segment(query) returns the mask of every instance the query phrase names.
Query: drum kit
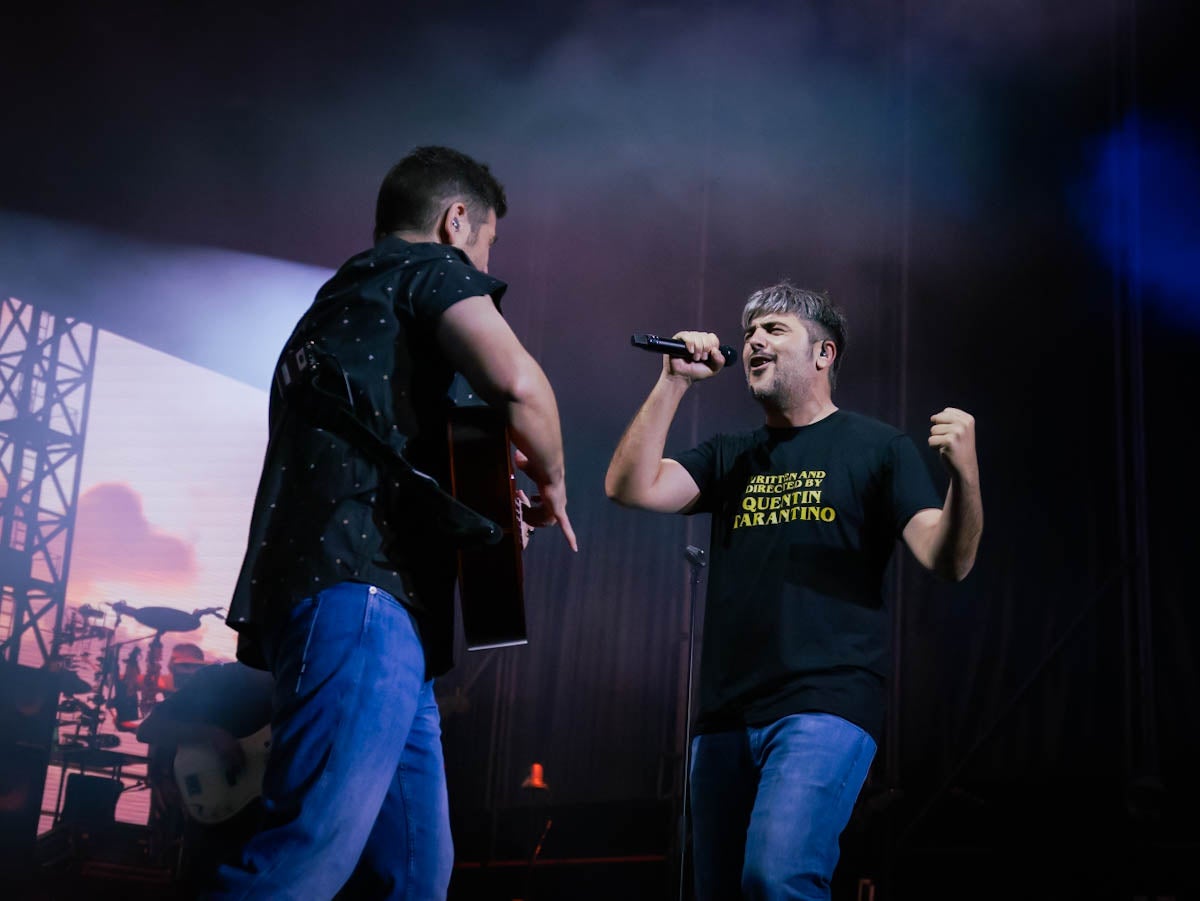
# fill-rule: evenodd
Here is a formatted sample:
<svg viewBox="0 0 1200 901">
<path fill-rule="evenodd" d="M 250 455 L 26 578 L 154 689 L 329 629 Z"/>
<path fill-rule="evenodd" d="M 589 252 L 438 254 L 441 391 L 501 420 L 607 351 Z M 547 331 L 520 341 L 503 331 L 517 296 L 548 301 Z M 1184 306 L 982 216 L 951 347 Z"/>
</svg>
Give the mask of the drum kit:
<svg viewBox="0 0 1200 901">
<path fill-rule="evenodd" d="M 110 614 L 86 604 L 74 609 L 67 624 L 54 635 L 48 667 L 60 672 L 60 694 L 66 696 L 58 706 L 59 751 L 67 756 L 107 753 L 121 744 L 119 735 L 101 732 L 101 723 L 113 712 L 117 731 L 136 732 L 137 720 L 147 714 L 157 696 L 163 634 L 167 632 L 189 632 L 199 628 L 204 615 L 218 615 L 225 609 L 217 607 L 197 609 L 190 613 L 165 606 L 133 607 L 122 600 L 107 604 L 115 618 L 111 625 L 104 624 Z M 117 642 L 117 631 L 126 616 L 153 632 Z M 141 643 L 150 640 L 147 671 L 140 672 Z M 95 681 L 91 684 L 76 671 L 90 668 L 95 671 Z M 124 673 L 120 672 L 120 654 L 125 645 L 134 645 L 126 652 Z M 103 641 L 102 649 L 93 653 L 97 641 Z M 70 645 L 73 652 L 62 652 Z"/>
</svg>

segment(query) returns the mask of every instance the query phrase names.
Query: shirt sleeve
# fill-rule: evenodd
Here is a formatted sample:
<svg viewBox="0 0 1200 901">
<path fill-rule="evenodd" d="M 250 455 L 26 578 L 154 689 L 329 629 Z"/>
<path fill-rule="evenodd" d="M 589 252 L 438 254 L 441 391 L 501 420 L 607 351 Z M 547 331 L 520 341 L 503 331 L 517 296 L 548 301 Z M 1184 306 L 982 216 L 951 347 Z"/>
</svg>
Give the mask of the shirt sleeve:
<svg viewBox="0 0 1200 901">
<path fill-rule="evenodd" d="M 459 249 L 446 246 L 444 253 L 425 262 L 414 275 L 412 283 L 413 313 L 417 321 L 426 326 L 432 325 L 452 305 L 465 298 L 479 296 L 490 296 L 499 311 L 501 299 L 507 288 L 506 283 L 476 269 Z"/>
<path fill-rule="evenodd" d="M 710 513 L 714 510 L 717 494 L 714 490 L 717 481 L 718 439 L 714 437 L 696 447 L 670 458 L 681 464 L 693 479 L 700 491 L 698 502 L 689 509 L 688 514 Z"/>
<path fill-rule="evenodd" d="M 914 514 L 923 509 L 943 507 L 943 500 L 937 490 L 929 470 L 911 437 L 903 433 L 890 442 L 892 506 L 894 512 L 896 533 L 900 534 Z"/>
</svg>

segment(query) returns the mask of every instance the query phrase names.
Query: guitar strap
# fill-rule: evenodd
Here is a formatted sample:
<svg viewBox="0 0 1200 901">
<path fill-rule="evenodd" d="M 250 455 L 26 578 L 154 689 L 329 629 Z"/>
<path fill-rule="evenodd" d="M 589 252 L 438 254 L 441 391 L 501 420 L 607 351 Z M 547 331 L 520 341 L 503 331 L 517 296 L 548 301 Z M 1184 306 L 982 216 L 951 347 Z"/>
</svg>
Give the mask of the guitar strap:
<svg viewBox="0 0 1200 901">
<path fill-rule="evenodd" d="M 441 487 L 436 479 L 412 465 L 403 454 L 381 439 L 355 415 L 349 379 L 336 357 L 310 340 L 296 350 L 285 353 L 275 375 L 275 387 L 294 410 L 311 424 L 334 433 L 355 447 L 377 466 L 384 477 L 390 479 L 404 498 L 419 505 L 432 520 L 435 528 L 459 547 L 498 543 L 504 535 L 500 526 L 459 501 Z"/>
</svg>

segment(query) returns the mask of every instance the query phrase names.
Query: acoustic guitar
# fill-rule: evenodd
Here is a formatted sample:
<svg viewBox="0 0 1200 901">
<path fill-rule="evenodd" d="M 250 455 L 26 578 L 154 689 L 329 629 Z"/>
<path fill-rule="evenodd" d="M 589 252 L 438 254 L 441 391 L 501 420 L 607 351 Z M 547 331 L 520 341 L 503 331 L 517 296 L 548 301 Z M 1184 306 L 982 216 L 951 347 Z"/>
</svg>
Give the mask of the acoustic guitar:
<svg viewBox="0 0 1200 901">
<path fill-rule="evenodd" d="M 212 748 L 206 745 L 182 745 L 177 749 L 173 764 L 173 774 L 188 816 L 198 822 L 209 825 L 225 822 L 242 811 L 261 794 L 267 758 L 271 743 L 270 725 L 266 725 L 251 735 L 238 740 L 245 754 L 245 766 L 236 771 L 230 771 Z"/>
<path fill-rule="evenodd" d="M 381 467 L 415 505 L 423 509 L 433 528 L 458 545 L 458 584 L 464 634 L 470 651 L 527 643 L 523 593 L 522 532 L 509 429 L 503 417 L 474 393 L 466 379 L 457 374 L 447 394 L 450 479 L 449 491 L 417 468 L 356 418 L 348 378 L 335 357 L 311 342 L 284 357 L 276 378 L 281 392 L 301 391 L 299 407 L 316 423 L 347 439 Z"/>
<path fill-rule="evenodd" d="M 467 393 L 452 407 L 448 418 L 451 493 L 458 501 L 499 525 L 502 533 L 498 541 L 461 548 L 458 553 L 458 584 L 462 623 L 468 650 L 478 650 L 526 644 L 527 638 L 523 584 L 523 552 L 521 506 L 518 500 L 510 432 L 501 414 L 486 404 L 473 402 L 474 394 Z"/>
</svg>

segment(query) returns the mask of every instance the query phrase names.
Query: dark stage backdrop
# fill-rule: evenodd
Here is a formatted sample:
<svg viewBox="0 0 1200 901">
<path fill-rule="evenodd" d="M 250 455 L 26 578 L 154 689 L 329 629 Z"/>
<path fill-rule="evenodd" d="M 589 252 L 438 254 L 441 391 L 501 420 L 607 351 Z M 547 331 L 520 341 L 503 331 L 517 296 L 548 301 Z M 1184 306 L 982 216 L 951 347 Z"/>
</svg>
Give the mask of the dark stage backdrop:
<svg viewBox="0 0 1200 901">
<path fill-rule="evenodd" d="M 976 415 L 987 525 L 977 567 L 962 585 L 937 585 L 900 552 L 892 576 L 897 665 L 889 730 L 845 843 L 847 871 L 898 880 L 932 872 L 998 874 L 1013 859 L 1049 865 L 1054 885 L 1182 886 L 1171 854 L 1196 847 L 1200 615 L 1186 570 L 1194 563 L 1196 485 L 1189 434 L 1200 309 L 1200 141 L 1190 92 L 1198 73 L 1181 2 L 1081 2 L 618 3 L 458 5 L 452 11 L 253 3 L 233 14 L 119 10 L 28 13 L 7 32 L 1 66 L 10 124 L 0 205 L 14 213 L 103 229 L 108 235 L 229 249 L 330 270 L 369 240 L 375 188 L 389 164 L 417 143 L 449 143 L 490 162 L 510 193 L 492 270 L 511 284 L 505 314 L 551 376 L 562 408 L 577 556 L 553 532 L 537 532 L 526 554 L 529 646 L 470 655 L 440 684 L 452 802 L 466 824 L 532 803 L 520 781 L 540 761 L 555 806 L 663 803 L 662 847 L 669 846 L 681 771 L 690 652 L 702 628 L 703 573 L 684 558 L 686 546 L 707 547 L 707 522 L 620 510 L 603 497 L 603 470 L 624 426 L 656 376 L 658 359 L 628 346 L 630 332 L 702 327 L 734 340 L 745 295 L 782 277 L 829 292 L 847 308 L 851 330 L 837 402 L 902 426 L 923 441 L 930 414 L 952 404 Z M 106 298 L 102 305 L 79 293 L 77 315 L 264 388 L 265 373 L 188 344 L 195 322 L 244 338 L 256 304 L 214 293 L 203 306 Z M 738 373 L 726 373 L 691 393 L 670 437 L 670 451 L 759 420 Z M 496 849 L 485 827 L 464 826 L 460 854 L 482 856 Z M 278 306 L 266 334 L 283 334 L 308 296 Z"/>
</svg>

